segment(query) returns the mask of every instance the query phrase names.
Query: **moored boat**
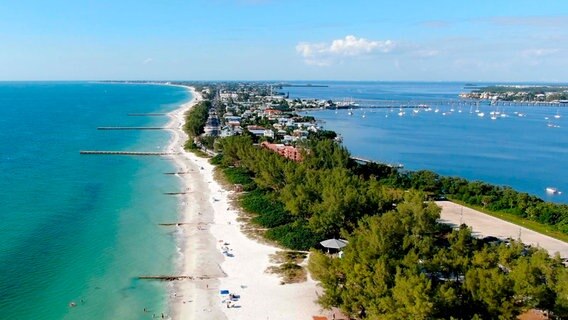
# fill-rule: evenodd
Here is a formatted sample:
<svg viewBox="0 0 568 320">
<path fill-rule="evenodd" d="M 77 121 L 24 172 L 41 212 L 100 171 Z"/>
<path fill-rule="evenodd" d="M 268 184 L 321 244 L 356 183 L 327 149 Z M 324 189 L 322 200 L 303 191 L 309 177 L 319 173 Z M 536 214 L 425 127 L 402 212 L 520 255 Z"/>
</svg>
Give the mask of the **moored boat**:
<svg viewBox="0 0 568 320">
<path fill-rule="evenodd" d="M 546 192 L 550 194 L 554 194 L 558 195 L 562 193 L 562 192 L 557 189 L 558 188 L 552 187 L 547 187 L 546 190 Z"/>
</svg>

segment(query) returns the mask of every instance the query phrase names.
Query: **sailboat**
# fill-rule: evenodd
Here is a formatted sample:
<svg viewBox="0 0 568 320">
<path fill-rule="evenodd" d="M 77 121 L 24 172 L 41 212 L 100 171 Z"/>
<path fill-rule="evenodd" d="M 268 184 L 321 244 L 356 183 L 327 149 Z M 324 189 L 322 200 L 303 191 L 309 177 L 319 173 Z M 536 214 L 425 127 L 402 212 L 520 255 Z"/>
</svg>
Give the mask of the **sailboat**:
<svg viewBox="0 0 568 320">
<path fill-rule="evenodd" d="M 554 118 L 558 119 L 561 118 L 561 117 L 558 110 L 557 111 L 556 115 L 554 115 Z"/>
</svg>

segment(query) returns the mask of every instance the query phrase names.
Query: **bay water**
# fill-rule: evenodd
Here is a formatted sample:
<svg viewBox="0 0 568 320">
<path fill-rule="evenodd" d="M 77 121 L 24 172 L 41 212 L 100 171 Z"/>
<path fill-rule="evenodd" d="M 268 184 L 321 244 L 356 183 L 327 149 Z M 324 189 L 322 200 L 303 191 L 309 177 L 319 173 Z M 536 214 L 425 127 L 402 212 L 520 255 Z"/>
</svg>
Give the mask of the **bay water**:
<svg viewBox="0 0 568 320">
<path fill-rule="evenodd" d="M 432 170 L 442 175 L 459 177 L 512 187 L 517 190 L 530 193 L 546 200 L 561 203 L 568 203 L 568 112 L 568 108 L 560 106 L 531 106 L 509 103 L 505 106 L 492 106 L 487 103 L 480 103 L 478 112 L 476 107 L 459 100 L 459 92 L 466 92 L 465 83 L 453 82 L 322 82 L 328 87 L 294 87 L 282 89 L 293 98 L 307 98 L 330 99 L 337 101 L 354 101 L 362 106 L 351 111 L 347 109 L 315 111 L 306 113 L 324 121 L 323 127 L 338 132 L 343 138 L 344 144 L 354 156 L 387 163 L 401 163 L 408 170 Z M 418 108 L 400 109 L 400 106 L 416 105 L 431 107 L 430 113 Z M 559 195 L 553 195 L 545 191 L 549 186 L 565 192 Z M 386 108 L 363 108 L 371 105 L 390 106 Z M 497 119 L 491 119 L 490 112 L 499 112 Z M 484 113 L 484 117 L 480 117 L 477 113 Z"/>
<path fill-rule="evenodd" d="M 79 150 L 115 150 L 160 151 L 166 147 L 170 134 L 164 131 L 98 131 L 97 126 L 160 126 L 167 123 L 168 117 L 134 117 L 127 113 L 169 112 L 191 98 L 184 88 L 168 86 L 97 83 L 2 82 L 0 89 L 0 317 L 6 319 L 147 319 L 167 311 L 168 284 L 160 282 L 136 280 L 139 275 L 172 273 L 179 259 L 176 244 L 176 230 L 158 226 L 159 223 L 175 221 L 179 204 L 175 197 L 167 196 L 162 192 L 178 191 L 181 186 L 179 179 L 163 173 L 175 170 L 171 161 L 163 157 L 80 155 Z"/>
</svg>

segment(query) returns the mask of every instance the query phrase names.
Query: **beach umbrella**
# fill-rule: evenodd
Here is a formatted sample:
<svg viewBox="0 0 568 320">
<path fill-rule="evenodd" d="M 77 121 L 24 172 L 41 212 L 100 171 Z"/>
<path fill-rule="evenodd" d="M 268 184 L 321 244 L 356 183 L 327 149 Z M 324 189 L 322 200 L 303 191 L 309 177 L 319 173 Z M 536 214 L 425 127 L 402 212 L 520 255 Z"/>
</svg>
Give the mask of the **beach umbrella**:
<svg viewBox="0 0 568 320">
<path fill-rule="evenodd" d="M 320 244 L 324 247 L 330 249 L 336 249 L 338 250 L 346 246 L 348 242 L 346 240 L 340 239 L 329 239 L 327 240 L 321 241 Z"/>
</svg>

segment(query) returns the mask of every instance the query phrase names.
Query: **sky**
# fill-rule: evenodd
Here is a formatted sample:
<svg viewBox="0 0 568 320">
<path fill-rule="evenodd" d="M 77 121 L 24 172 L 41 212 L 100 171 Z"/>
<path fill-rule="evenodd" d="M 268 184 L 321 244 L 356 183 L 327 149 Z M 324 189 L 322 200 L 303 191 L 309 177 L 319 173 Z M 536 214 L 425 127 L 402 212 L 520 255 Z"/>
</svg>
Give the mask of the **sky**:
<svg viewBox="0 0 568 320">
<path fill-rule="evenodd" d="M 568 82 L 568 0 L 485 0 L 467 1 L 445 0 L 372 0 L 73 0 L 0 0 L 0 80 L 255 80 L 454 81 L 547 82 Z"/>
</svg>

